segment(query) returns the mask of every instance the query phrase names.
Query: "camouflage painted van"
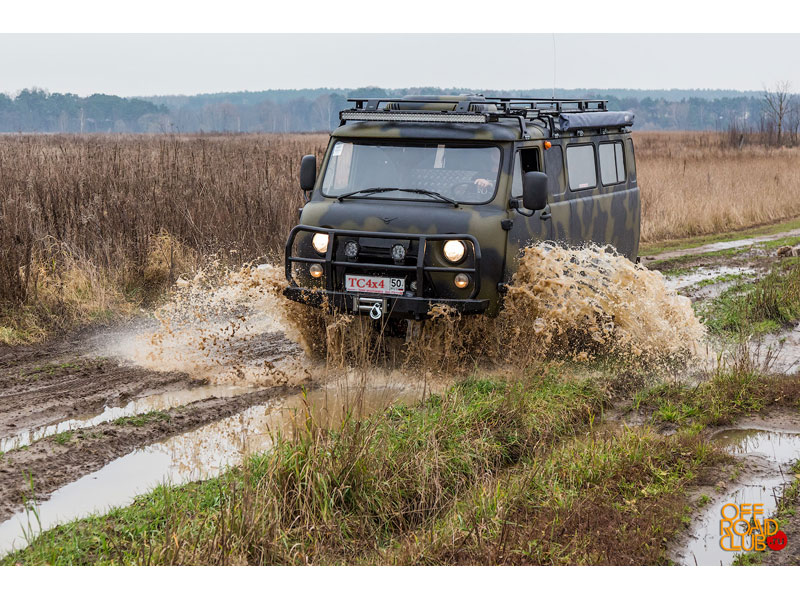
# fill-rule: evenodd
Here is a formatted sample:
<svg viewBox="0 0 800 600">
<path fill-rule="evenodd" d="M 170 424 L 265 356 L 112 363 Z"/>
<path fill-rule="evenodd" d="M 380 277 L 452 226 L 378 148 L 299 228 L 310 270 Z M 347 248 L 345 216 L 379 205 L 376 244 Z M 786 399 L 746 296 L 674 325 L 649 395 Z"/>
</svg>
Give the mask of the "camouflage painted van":
<svg viewBox="0 0 800 600">
<path fill-rule="evenodd" d="M 591 242 L 610 245 L 632 260 L 637 259 L 640 231 L 640 197 L 630 130 L 634 116 L 628 112 L 610 112 L 604 100 L 501 98 L 465 95 L 455 96 L 353 99 L 354 107 L 340 114 L 341 124 L 332 134 L 318 175 L 315 156 L 302 157 L 300 179 L 307 201 L 286 243 L 285 266 L 289 283 L 285 296 L 300 302 L 370 315 L 373 319 L 426 319 L 433 304 L 446 304 L 465 314 L 497 315 L 505 287 L 515 272 L 522 249 L 531 243 L 548 240 L 576 247 Z"/>
</svg>

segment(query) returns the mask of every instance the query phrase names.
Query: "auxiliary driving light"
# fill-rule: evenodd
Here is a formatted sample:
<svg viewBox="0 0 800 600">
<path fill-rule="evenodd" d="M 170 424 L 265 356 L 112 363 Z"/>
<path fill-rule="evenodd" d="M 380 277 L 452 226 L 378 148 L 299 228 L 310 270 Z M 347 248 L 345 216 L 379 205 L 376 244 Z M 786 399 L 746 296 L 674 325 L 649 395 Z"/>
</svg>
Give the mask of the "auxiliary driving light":
<svg viewBox="0 0 800 600">
<path fill-rule="evenodd" d="M 328 248 L 330 235 L 321 233 L 315 233 L 312 238 L 312 245 L 316 251 L 320 254 L 326 254 Z"/>
<path fill-rule="evenodd" d="M 456 240 L 448 240 L 443 247 L 443 252 L 446 259 L 451 262 L 454 263 L 460 262 L 464 257 L 466 253 L 466 246 L 462 241 Z"/>
<path fill-rule="evenodd" d="M 456 287 L 462 289 L 468 286 L 470 282 L 469 276 L 463 273 L 459 273 L 455 276 L 454 281 Z"/>
<path fill-rule="evenodd" d="M 391 253 L 392 257 L 395 262 L 400 262 L 404 260 L 406 255 L 406 251 L 404 246 L 400 244 L 394 244 L 391 249 Z"/>
<path fill-rule="evenodd" d="M 309 271 L 312 277 L 316 278 L 320 278 L 323 274 L 323 267 L 319 264 L 315 263 L 310 266 Z"/>
<path fill-rule="evenodd" d="M 347 258 L 353 260 L 357 258 L 359 251 L 359 246 L 356 241 L 350 240 L 345 244 L 344 253 Z"/>
</svg>

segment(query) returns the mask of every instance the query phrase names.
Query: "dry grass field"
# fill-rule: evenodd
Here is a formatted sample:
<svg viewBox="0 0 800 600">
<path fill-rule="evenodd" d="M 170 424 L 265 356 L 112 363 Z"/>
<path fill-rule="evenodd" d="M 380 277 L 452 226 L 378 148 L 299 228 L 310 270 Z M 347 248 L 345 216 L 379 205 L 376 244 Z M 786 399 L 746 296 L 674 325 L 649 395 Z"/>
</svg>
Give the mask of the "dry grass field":
<svg viewBox="0 0 800 600">
<path fill-rule="evenodd" d="M 302 198 L 296 179 L 301 155 L 324 152 L 327 136 L 320 134 L 289 135 L 97 136 L 2 136 L 0 146 L 0 340 L 11 342 L 40 337 L 48 330 L 105 318 L 155 300 L 181 272 L 190 271 L 213 254 L 232 264 L 281 253 L 286 232 L 295 221 Z M 748 145 L 741 149 L 727 147 L 724 136 L 711 133 L 639 133 L 634 137 L 643 198 L 642 241 L 651 242 L 738 229 L 800 216 L 800 149 L 774 149 Z"/>
<path fill-rule="evenodd" d="M 652 132 L 634 134 L 639 181 L 642 192 L 642 242 L 653 242 L 742 229 L 800 216 L 800 149 L 745 145 L 741 149 L 727 145 L 727 136 L 700 132 Z"/>
</svg>

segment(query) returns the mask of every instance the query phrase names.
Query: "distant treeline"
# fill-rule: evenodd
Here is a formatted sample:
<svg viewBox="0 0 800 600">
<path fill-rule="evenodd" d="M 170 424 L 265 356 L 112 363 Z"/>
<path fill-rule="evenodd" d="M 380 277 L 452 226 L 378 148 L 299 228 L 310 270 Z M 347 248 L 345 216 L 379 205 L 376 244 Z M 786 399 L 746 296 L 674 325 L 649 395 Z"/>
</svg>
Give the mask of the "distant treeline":
<svg viewBox="0 0 800 600">
<path fill-rule="evenodd" d="M 20 92 L 15 98 L 0 93 L 0 132 L 130 132 L 159 131 L 169 126 L 169 109 L 141 99 L 130 99 L 112 95 L 96 94 L 86 97 L 80 97 L 74 94 L 49 93 L 43 90 L 31 89 Z"/>
<path fill-rule="evenodd" d="M 348 106 L 347 97 L 398 96 L 409 94 L 446 94 L 469 92 L 463 89 L 417 88 L 387 90 L 378 88 L 342 89 L 307 89 L 130 98 L 99 94 L 83 98 L 72 94 L 51 94 L 42 90 L 24 90 L 14 97 L 0 94 L 0 132 L 178 132 L 282 132 L 327 131 L 337 126 L 339 112 Z M 757 128 L 762 118 L 763 102 L 760 93 L 725 90 L 557 90 L 556 95 L 562 97 L 606 98 L 611 110 L 630 110 L 636 114 L 635 126 L 636 130 L 708 130 L 727 131 L 733 126 L 742 129 Z M 534 89 L 530 90 L 484 90 L 485 95 L 552 97 L 552 90 Z"/>
</svg>

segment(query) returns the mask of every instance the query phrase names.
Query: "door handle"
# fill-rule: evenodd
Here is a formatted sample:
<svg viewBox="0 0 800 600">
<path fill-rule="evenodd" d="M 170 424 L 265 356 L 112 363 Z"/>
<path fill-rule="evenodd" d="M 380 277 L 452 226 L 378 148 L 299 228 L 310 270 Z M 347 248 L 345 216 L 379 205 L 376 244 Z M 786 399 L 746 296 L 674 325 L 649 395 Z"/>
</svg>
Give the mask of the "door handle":
<svg viewBox="0 0 800 600">
<path fill-rule="evenodd" d="M 543 220 L 547 220 L 551 219 L 552 216 L 551 211 L 549 205 L 548 207 L 542 210 L 540 214 L 540 219 Z"/>
</svg>

